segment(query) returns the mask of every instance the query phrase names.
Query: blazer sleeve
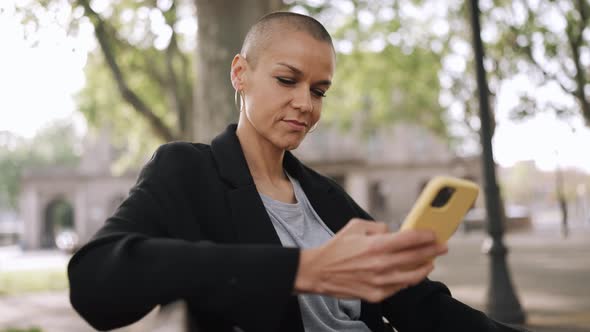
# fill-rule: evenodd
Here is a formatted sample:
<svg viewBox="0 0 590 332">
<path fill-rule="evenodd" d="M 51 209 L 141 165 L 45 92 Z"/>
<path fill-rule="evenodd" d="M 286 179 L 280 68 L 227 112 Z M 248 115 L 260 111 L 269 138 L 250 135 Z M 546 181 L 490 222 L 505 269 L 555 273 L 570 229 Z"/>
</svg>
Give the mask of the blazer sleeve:
<svg viewBox="0 0 590 332">
<path fill-rule="evenodd" d="M 268 316 L 266 324 L 270 330 L 279 324 L 280 312 L 286 305 L 291 296 L 299 258 L 299 249 L 268 245 L 242 245 L 218 244 L 206 241 L 189 241 L 168 237 L 166 224 L 182 222 L 181 218 L 187 218 L 179 211 L 185 211 L 190 204 L 189 199 L 180 189 L 179 166 L 186 162 L 187 149 L 195 149 L 189 143 L 183 146 L 173 143 L 160 148 L 142 170 L 137 182 L 128 197 L 91 240 L 74 255 L 68 264 L 68 275 L 70 282 L 70 301 L 79 314 L 98 330 L 109 330 L 135 322 L 152 310 L 155 306 L 179 299 L 195 299 L 190 303 L 196 306 L 197 312 L 237 325 L 248 331 L 257 324 L 245 313 L 243 308 L 252 308 L 277 314 Z"/>
<path fill-rule="evenodd" d="M 410 331 L 419 332 L 473 331 L 488 332 L 511 332 L 520 331 L 489 318 L 483 313 L 453 298 L 448 288 L 442 283 L 427 278 L 418 284 L 403 290 L 382 302 L 382 312 L 389 322 L 400 332 Z M 347 199 L 356 211 L 359 217 L 368 220 L 374 219 L 347 195 Z"/>
</svg>

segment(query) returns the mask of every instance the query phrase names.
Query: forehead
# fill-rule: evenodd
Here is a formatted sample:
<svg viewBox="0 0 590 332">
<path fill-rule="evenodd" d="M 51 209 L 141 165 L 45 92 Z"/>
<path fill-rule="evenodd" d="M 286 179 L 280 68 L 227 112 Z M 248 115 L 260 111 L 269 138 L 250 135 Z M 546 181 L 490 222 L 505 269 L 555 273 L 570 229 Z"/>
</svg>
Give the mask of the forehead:
<svg viewBox="0 0 590 332">
<path fill-rule="evenodd" d="M 277 63 L 286 63 L 297 68 L 302 71 L 304 75 L 321 76 L 324 78 L 331 79 L 335 68 L 335 56 L 331 44 L 317 39 L 305 32 L 299 31 L 283 31 L 274 32 L 266 38 L 265 42 L 258 54 L 258 62 L 257 66 L 272 67 L 277 67 Z"/>
</svg>

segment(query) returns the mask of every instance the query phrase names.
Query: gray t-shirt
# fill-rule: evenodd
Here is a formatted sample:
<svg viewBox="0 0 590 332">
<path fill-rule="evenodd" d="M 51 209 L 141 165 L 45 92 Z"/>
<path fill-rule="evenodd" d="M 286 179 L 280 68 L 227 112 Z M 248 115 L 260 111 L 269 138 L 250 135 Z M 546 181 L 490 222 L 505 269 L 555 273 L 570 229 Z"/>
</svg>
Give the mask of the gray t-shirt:
<svg viewBox="0 0 590 332">
<path fill-rule="evenodd" d="M 283 246 L 288 247 L 310 248 L 320 246 L 330 239 L 334 234 L 325 224 L 313 209 L 298 181 L 288 176 L 293 186 L 297 203 L 291 204 L 278 201 L 264 195 L 260 194 L 262 200 Z M 304 327 L 306 332 L 333 332 L 340 332 L 351 331 L 357 332 L 370 331 L 368 327 L 359 319 L 361 308 L 360 300 L 343 300 L 328 296 L 309 294 L 303 294 L 298 297 Z"/>
</svg>

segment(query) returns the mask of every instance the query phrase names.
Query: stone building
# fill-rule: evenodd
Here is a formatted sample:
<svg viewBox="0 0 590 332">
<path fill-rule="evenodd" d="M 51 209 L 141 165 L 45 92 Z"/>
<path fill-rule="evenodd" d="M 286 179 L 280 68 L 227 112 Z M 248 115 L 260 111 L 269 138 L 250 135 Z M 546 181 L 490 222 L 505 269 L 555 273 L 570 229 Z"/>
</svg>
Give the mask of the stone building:
<svg viewBox="0 0 590 332">
<path fill-rule="evenodd" d="M 481 183 L 479 158 L 457 158 L 444 141 L 426 130 L 416 126 L 405 124 L 377 131 L 368 139 L 360 139 L 352 132 L 345 133 L 333 128 L 323 128 L 309 135 L 301 146 L 293 153 L 317 171 L 333 178 L 345 188 L 357 202 L 377 219 L 389 222 L 394 230 L 409 210 L 424 185 L 432 176 L 442 174 L 472 179 Z M 48 169 L 28 171 L 22 179 L 21 216 L 24 222 L 23 247 L 30 249 L 54 247 L 56 233 L 63 229 L 73 229 L 82 243 L 90 238 L 125 197 L 136 180 L 137 172 L 132 172 L 119 176 L 113 176 L 110 166 L 116 155 L 105 135 L 87 143 L 84 155 L 79 166 L 73 169 Z M 54 216 L 60 211 L 70 217 L 68 223 L 56 225 Z M 481 194 L 477 204 L 482 205 Z"/>
<path fill-rule="evenodd" d="M 127 195 L 137 176 L 137 172 L 132 172 L 119 176 L 113 176 L 110 166 L 115 157 L 115 151 L 108 142 L 107 134 L 104 133 L 95 139 L 87 138 L 83 156 L 78 167 L 69 169 L 65 168 L 48 168 L 25 171 L 22 178 L 20 202 L 20 212 L 24 228 L 23 237 L 20 241 L 25 249 L 50 248 L 55 247 L 55 237 L 60 230 L 73 229 L 81 242 L 86 242 Z M 60 212 L 66 215 L 66 221 L 61 224 L 57 224 L 55 216 Z"/>
<path fill-rule="evenodd" d="M 448 175 L 469 179 L 482 184 L 481 173 L 481 164 L 478 156 L 462 158 L 456 156 L 445 141 L 423 128 L 408 124 L 402 124 L 379 130 L 365 140 L 357 139 L 358 135 L 345 134 L 336 129 L 329 129 L 309 135 L 295 154 L 316 170 L 333 178 L 364 208 L 376 219 L 390 223 L 393 229 L 398 227 L 429 179 L 437 175 Z M 483 199 L 481 194 L 475 205 L 483 206 Z"/>
</svg>

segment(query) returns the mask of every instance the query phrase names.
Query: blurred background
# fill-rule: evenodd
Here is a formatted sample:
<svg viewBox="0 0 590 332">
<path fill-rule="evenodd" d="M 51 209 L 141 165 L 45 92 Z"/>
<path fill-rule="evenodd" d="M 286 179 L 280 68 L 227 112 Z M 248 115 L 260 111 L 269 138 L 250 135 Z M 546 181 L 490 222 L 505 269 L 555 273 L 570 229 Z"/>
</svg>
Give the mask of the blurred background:
<svg viewBox="0 0 590 332">
<path fill-rule="evenodd" d="M 0 4 L 0 290 L 0 332 L 94 331 L 69 307 L 66 264 L 73 251 L 87 241 L 126 196 L 139 171 L 158 145 L 174 139 L 207 142 L 230 122 L 237 120 L 228 68 L 249 26 L 262 15 L 280 9 L 312 15 L 324 24 L 333 37 L 338 57 L 335 83 L 328 94 L 319 128 L 294 153 L 314 168 L 338 181 L 375 218 L 389 222 L 395 231 L 427 181 L 434 175 L 444 174 L 473 180 L 487 187 L 483 169 L 480 110 L 469 1 L 449 0 L 290 0 L 207 1 L 203 0 L 3 0 Z M 479 7 L 491 120 L 483 125 L 490 128 L 505 236 L 508 288 L 517 302 L 511 309 L 523 313 L 525 326 L 534 331 L 590 331 L 590 82 L 590 3 L 586 0 L 480 0 Z M 489 309 L 496 268 L 484 252 L 489 246 L 485 197 L 483 192 L 450 243 L 450 253 L 439 261 L 431 278 L 444 281 L 457 298 L 483 311 Z M 144 321 L 122 331 L 148 331 Z"/>
</svg>

